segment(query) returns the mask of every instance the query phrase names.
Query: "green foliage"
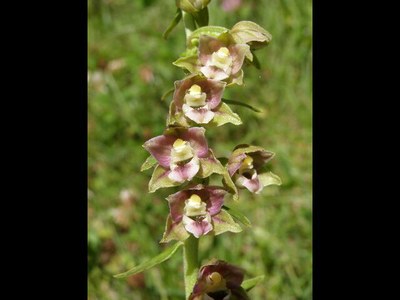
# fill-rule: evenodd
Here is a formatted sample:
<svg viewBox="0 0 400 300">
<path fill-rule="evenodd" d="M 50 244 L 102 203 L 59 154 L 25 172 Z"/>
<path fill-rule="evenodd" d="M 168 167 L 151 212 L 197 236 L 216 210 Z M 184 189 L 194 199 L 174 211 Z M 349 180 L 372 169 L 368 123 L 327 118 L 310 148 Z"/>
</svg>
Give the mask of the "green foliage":
<svg viewBox="0 0 400 300">
<path fill-rule="evenodd" d="M 170 65 L 185 49 L 184 29 L 181 21 L 165 40 L 161 36 L 176 12 L 174 1 L 89 0 L 88 49 L 88 132 L 89 238 L 89 291 L 88 300 L 132 299 L 145 300 L 184 300 L 184 289 L 182 279 L 182 259 L 178 254 L 171 257 L 167 263 L 123 280 L 113 278 L 114 274 L 125 271 L 124 267 L 139 264 L 161 253 L 158 242 L 162 237 L 168 208 L 164 199 L 172 191 L 161 189 L 152 194 L 148 193 L 149 170 L 140 174 L 140 167 L 149 155 L 141 146 L 147 139 L 163 133 L 170 99 L 159 101 L 166 90 L 170 90 L 172 82 L 183 77 L 182 69 Z M 207 237 L 200 242 L 202 263 L 215 256 L 243 267 L 247 272 L 245 279 L 265 273 L 265 279 L 254 287 L 249 294 L 252 300 L 308 300 L 312 298 L 311 288 L 312 212 L 311 189 L 312 185 L 311 50 L 311 0 L 250 0 L 243 1 L 239 10 L 232 12 L 223 12 L 218 0 L 209 3 L 210 22 L 230 29 L 239 20 L 250 20 L 260 25 L 274 36 L 267 48 L 255 51 L 261 64 L 261 70 L 249 66 L 245 68 L 244 86 L 227 88 L 224 97 L 242 101 L 261 110 L 258 114 L 245 107 L 231 106 L 244 122 L 240 127 L 230 124 L 207 131 L 207 137 L 217 157 L 228 156 L 238 142 L 258 145 L 276 153 L 275 158 L 268 163 L 268 168 L 282 178 L 282 185 L 278 187 L 270 186 L 255 196 L 240 190 L 240 204 L 232 201 L 227 205 L 245 214 L 252 223 L 251 229 L 243 228 L 244 234 L 226 233 L 215 238 Z M 124 189 L 132 190 L 131 205 L 127 205 L 120 193 Z"/>
<path fill-rule="evenodd" d="M 164 250 L 163 252 L 149 260 L 142 263 L 125 272 L 118 274 L 113 277 L 117 278 L 124 278 L 142 272 L 151 268 L 166 261 L 167 260 L 184 244 L 180 241 Z"/>
</svg>

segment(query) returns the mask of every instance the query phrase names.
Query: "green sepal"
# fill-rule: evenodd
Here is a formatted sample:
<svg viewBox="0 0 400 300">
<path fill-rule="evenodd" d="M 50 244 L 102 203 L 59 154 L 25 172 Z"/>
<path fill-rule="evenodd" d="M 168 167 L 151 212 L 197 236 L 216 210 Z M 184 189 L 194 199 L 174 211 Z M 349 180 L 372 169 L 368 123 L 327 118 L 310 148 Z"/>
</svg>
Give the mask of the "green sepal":
<svg viewBox="0 0 400 300">
<path fill-rule="evenodd" d="M 131 275 L 133 275 L 142 272 L 155 266 L 167 260 L 172 257 L 172 256 L 183 244 L 184 243 L 179 241 L 173 245 L 165 249 L 163 252 L 147 261 L 142 263 L 127 271 L 113 276 L 116 278 L 125 278 Z"/>
<path fill-rule="evenodd" d="M 184 227 L 182 222 L 173 226 L 172 221 L 172 219 L 170 215 L 168 215 L 163 236 L 163 237 L 160 242 L 161 243 L 167 243 L 173 240 L 183 241 L 187 239 L 190 235 L 186 230 Z"/>
<path fill-rule="evenodd" d="M 193 55 L 191 56 L 184 56 L 179 58 L 175 61 L 172 64 L 176 66 L 187 70 L 191 73 L 195 73 L 197 69 L 196 68 L 196 67 L 198 63 L 198 57 L 197 55 Z"/>
<path fill-rule="evenodd" d="M 266 172 L 268 173 L 264 173 L 258 174 L 258 177 L 261 183 L 264 187 L 271 185 L 276 185 L 280 186 L 282 183 L 280 177 L 275 174 L 271 172 Z"/>
<path fill-rule="evenodd" d="M 209 125 L 218 127 L 227 123 L 231 123 L 235 125 L 239 125 L 243 124 L 238 114 L 234 113 L 227 104 L 221 102 L 219 106 L 214 112 L 215 113 L 214 118 L 210 121 Z"/>
<path fill-rule="evenodd" d="M 266 275 L 261 275 L 250 279 L 244 280 L 241 285 L 242 288 L 247 291 L 251 290 L 254 287 L 263 280 L 264 280 L 265 276 Z"/>
<path fill-rule="evenodd" d="M 226 210 L 222 209 L 221 210 L 217 215 L 213 216 L 213 230 L 215 235 L 218 235 L 228 231 L 231 232 L 237 233 L 242 231 L 242 230 L 241 226 L 237 223 L 236 223 L 232 217 Z"/>
<path fill-rule="evenodd" d="M 140 171 L 142 172 L 151 168 L 157 163 L 157 161 L 153 156 L 149 156 L 146 160 L 142 165 Z"/>
<path fill-rule="evenodd" d="M 188 39 L 187 47 L 190 48 L 197 47 L 198 45 L 198 41 L 201 35 L 206 35 L 218 38 L 221 34 L 226 33 L 230 30 L 226 28 L 219 26 L 204 26 L 194 30 Z"/>
<path fill-rule="evenodd" d="M 244 214 L 237 210 L 227 206 L 223 205 L 223 208 L 229 212 L 232 217 L 240 222 L 244 225 L 248 227 L 251 227 L 251 223 L 250 221 Z"/>
<path fill-rule="evenodd" d="M 272 35 L 267 31 L 256 23 L 249 21 L 241 21 L 236 23 L 229 32 L 232 35 L 236 42 L 241 44 L 245 43 L 250 45 L 251 49 L 257 49 L 267 45 L 272 41 Z"/>
<path fill-rule="evenodd" d="M 223 176 L 223 182 L 224 186 L 233 196 L 233 200 L 238 200 L 238 191 L 236 186 L 233 182 L 227 170 L 215 157 L 212 151 L 210 150 L 210 154 L 208 158 L 199 158 L 200 164 L 200 170 L 196 176 L 202 178 L 208 177 L 214 173 L 218 174 Z"/>
<path fill-rule="evenodd" d="M 180 183 L 173 181 L 168 177 L 167 173 L 170 170 L 166 170 L 159 165 L 157 165 L 157 166 L 154 170 L 151 178 L 148 185 L 149 193 L 152 193 L 161 188 L 171 187 L 180 185 L 182 183 Z"/>
</svg>

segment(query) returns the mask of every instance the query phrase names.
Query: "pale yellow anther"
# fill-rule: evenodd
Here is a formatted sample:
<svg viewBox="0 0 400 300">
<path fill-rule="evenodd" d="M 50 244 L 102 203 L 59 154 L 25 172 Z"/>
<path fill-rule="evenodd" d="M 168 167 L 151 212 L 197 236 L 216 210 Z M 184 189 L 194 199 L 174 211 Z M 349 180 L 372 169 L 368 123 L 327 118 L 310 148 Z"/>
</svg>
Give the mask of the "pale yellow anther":
<svg viewBox="0 0 400 300">
<path fill-rule="evenodd" d="M 221 47 L 217 52 L 219 56 L 221 56 L 226 57 L 230 55 L 229 49 L 225 47 Z"/>
<path fill-rule="evenodd" d="M 194 194 L 189 198 L 189 201 L 192 203 L 196 203 L 200 204 L 202 201 L 200 197 L 198 195 Z"/>
<path fill-rule="evenodd" d="M 252 166 L 253 162 L 253 158 L 249 156 L 248 156 L 243 160 L 242 164 L 246 166 Z"/>
<path fill-rule="evenodd" d="M 178 148 L 184 146 L 186 142 L 183 140 L 179 138 L 173 143 L 173 148 Z"/>
<path fill-rule="evenodd" d="M 190 95 L 201 95 L 202 91 L 201 87 L 199 85 L 195 84 L 191 86 L 189 90 L 188 90 Z"/>
<path fill-rule="evenodd" d="M 222 281 L 222 277 L 218 272 L 214 272 L 209 275 L 209 282 L 210 280 L 209 284 L 212 285 L 217 285 Z"/>
</svg>

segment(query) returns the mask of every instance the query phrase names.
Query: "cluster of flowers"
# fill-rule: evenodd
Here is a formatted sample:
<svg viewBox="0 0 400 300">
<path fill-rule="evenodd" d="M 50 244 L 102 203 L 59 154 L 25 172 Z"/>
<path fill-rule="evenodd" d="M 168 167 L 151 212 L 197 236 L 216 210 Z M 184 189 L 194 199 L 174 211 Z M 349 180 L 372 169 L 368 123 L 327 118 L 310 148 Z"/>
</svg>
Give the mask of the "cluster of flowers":
<svg viewBox="0 0 400 300">
<path fill-rule="evenodd" d="M 255 23 L 244 21 L 236 24 L 231 30 L 221 27 L 206 26 L 195 31 L 188 40 L 187 52 L 173 64 L 184 69 L 186 73 L 186 77 L 176 82 L 167 122 L 167 127 L 162 135 L 150 139 L 142 145 L 151 155 L 142 166 L 142 171 L 155 166 L 149 185 L 149 191 L 153 192 L 161 188 L 185 185 L 183 189 L 167 197 L 170 212 L 167 218 L 165 231 L 161 242 L 165 243 L 173 240 L 184 241 L 191 235 L 197 238 L 208 234 L 218 235 L 225 232 L 241 232 L 241 227 L 224 207 L 227 201 L 238 199 L 238 189 L 245 189 L 254 193 L 260 193 L 264 187 L 273 184 L 280 184 L 279 177 L 265 170 L 265 164 L 273 158 L 274 154 L 260 147 L 242 144 L 235 147 L 225 166 L 219 161 L 209 147 L 205 135 L 206 129 L 228 123 L 237 125 L 241 124 L 240 118 L 222 99 L 225 88 L 234 85 L 243 85 L 243 66 L 246 60 L 250 63 L 253 59 L 253 50 L 267 44 L 270 39 L 269 34 Z M 248 299 L 246 292 L 239 286 L 243 280 L 243 273 L 241 269 L 221 261 L 214 261 L 200 269 L 197 282 L 189 299 Z M 213 174 L 222 175 L 222 186 L 208 185 L 207 178 Z"/>
</svg>

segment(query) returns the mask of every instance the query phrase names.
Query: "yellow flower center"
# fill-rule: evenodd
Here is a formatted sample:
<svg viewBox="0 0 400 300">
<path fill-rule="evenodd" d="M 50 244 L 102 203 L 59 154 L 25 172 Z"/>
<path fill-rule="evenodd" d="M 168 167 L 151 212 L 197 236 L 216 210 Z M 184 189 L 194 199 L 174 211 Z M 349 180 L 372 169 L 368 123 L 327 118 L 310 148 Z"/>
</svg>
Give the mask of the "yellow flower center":
<svg viewBox="0 0 400 300">
<path fill-rule="evenodd" d="M 226 283 L 225 279 L 221 276 L 221 274 L 217 272 L 213 272 L 207 277 L 206 282 L 207 283 L 206 288 L 206 293 L 213 292 L 224 290 L 226 289 Z"/>
<path fill-rule="evenodd" d="M 203 215 L 207 214 L 206 209 L 206 203 L 202 201 L 200 197 L 198 195 L 194 194 L 190 196 L 190 198 L 185 201 L 185 205 L 184 210 L 186 216 L 191 217 Z"/>
<path fill-rule="evenodd" d="M 253 158 L 249 156 L 247 156 L 243 161 L 239 169 L 239 173 L 241 174 L 246 171 L 253 169 Z"/>
<path fill-rule="evenodd" d="M 189 92 L 185 95 L 184 100 L 189 106 L 193 107 L 197 107 L 204 106 L 206 103 L 206 93 L 202 92 L 202 90 L 200 86 L 196 84 L 193 84 L 187 91 Z"/>
<path fill-rule="evenodd" d="M 185 161 L 193 157 L 193 150 L 189 142 L 183 140 L 179 138 L 177 139 L 176 139 L 172 146 L 171 155 L 171 163 L 177 163 Z"/>
<path fill-rule="evenodd" d="M 228 48 L 224 47 L 221 47 L 220 49 L 212 54 L 210 64 L 227 72 L 229 71 L 232 65 L 232 57 L 230 56 L 230 52 Z"/>
</svg>

